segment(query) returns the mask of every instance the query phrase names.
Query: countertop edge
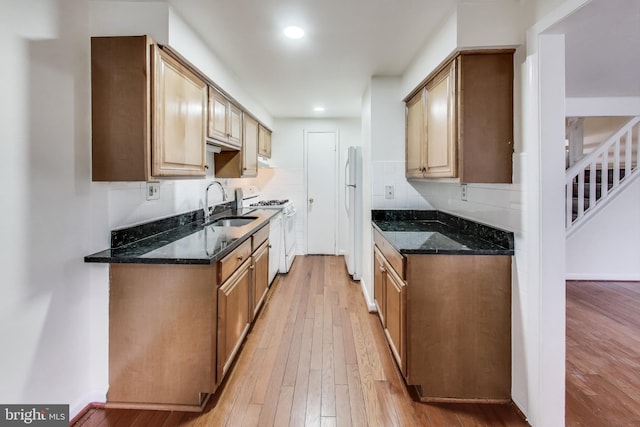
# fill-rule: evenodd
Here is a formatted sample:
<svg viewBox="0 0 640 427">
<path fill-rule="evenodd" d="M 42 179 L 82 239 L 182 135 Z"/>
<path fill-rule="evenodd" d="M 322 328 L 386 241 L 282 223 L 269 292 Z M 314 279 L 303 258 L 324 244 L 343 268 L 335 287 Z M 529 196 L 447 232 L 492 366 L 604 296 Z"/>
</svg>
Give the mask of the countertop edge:
<svg viewBox="0 0 640 427">
<path fill-rule="evenodd" d="M 278 210 L 264 210 L 267 214 L 260 223 L 249 229 L 240 237 L 234 240 L 225 247 L 212 255 L 208 258 L 157 257 L 153 258 L 146 258 L 141 255 L 133 255 L 129 257 L 118 257 L 110 256 L 109 252 L 115 248 L 109 248 L 84 257 L 84 263 L 121 264 L 165 264 L 188 265 L 208 265 L 219 260 L 230 253 L 253 235 L 253 234 L 267 225 L 272 217 L 278 213 Z M 182 227 L 193 226 L 193 223 L 183 225 Z M 178 240 L 177 239 L 166 244 L 171 244 Z M 204 224 L 198 226 L 204 228 Z"/>
</svg>

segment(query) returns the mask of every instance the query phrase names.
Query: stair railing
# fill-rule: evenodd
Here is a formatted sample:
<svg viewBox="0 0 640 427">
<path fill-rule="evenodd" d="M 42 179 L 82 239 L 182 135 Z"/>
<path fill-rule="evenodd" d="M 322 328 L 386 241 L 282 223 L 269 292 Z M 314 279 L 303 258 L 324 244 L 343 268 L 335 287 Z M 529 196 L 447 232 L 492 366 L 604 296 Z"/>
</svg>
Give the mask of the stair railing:
<svg viewBox="0 0 640 427">
<path fill-rule="evenodd" d="M 636 176 L 640 162 L 640 115 L 632 119 L 618 131 L 566 171 L 566 228 L 567 232 L 577 227 L 586 217 L 590 216 L 603 205 L 614 194 L 621 190 L 623 182 L 630 182 L 632 174 Z M 598 194 L 596 186 L 598 171 L 601 176 L 600 194 Z M 588 197 L 585 197 L 585 177 L 588 177 Z M 577 207 L 573 202 L 575 194 L 573 187 L 577 187 Z M 611 182 L 609 182 L 609 170 L 612 170 Z"/>
</svg>

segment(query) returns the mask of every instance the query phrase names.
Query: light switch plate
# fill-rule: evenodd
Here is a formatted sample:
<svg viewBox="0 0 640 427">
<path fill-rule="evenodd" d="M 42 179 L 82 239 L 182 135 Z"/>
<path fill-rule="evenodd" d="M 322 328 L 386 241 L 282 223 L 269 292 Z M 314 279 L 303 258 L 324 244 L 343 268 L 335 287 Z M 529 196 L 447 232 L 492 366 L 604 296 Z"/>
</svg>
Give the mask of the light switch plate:
<svg viewBox="0 0 640 427">
<path fill-rule="evenodd" d="M 158 182 L 147 182 L 146 185 L 146 200 L 156 200 L 160 198 L 160 183 Z"/>
</svg>

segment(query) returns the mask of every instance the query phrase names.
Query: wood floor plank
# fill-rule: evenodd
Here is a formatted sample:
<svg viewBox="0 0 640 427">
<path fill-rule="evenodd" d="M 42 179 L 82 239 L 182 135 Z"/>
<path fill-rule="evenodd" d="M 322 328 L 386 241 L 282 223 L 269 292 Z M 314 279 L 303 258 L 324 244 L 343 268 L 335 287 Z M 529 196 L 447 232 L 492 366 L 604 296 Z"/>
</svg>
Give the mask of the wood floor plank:
<svg viewBox="0 0 640 427">
<path fill-rule="evenodd" d="M 359 368 L 357 364 L 348 364 L 347 369 L 348 386 L 349 394 L 349 399 L 351 411 L 351 422 L 354 427 L 367 426 L 367 417 L 360 378 Z"/>
<path fill-rule="evenodd" d="M 323 302 L 323 319 L 322 342 L 322 391 L 321 416 L 335 417 L 336 413 L 335 402 L 335 377 L 334 356 L 333 333 L 333 313 L 332 308 L 333 300 L 331 291 L 327 291 L 324 295 Z"/>
<path fill-rule="evenodd" d="M 311 354 L 312 346 L 312 335 L 314 318 L 305 318 L 305 325 L 302 345 L 301 347 L 296 378 L 295 383 L 290 425 L 295 426 L 304 425 L 306 414 L 306 407 Z"/>
<path fill-rule="evenodd" d="M 273 425 L 276 426 L 288 426 L 290 422 L 291 416 L 291 412 L 293 401 L 294 386 L 284 386 L 280 388 L 280 392 L 278 395 L 278 402 L 274 420 Z"/>
<path fill-rule="evenodd" d="M 322 372 L 321 370 L 315 370 L 311 369 L 309 373 L 308 388 L 305 421 L 304 425 L 308 427 L 316 426 L 320 426 L 321 418 L 321 402 L 322 396 L 321 392 Z"/>
<path fill-rule="evenodd" d="M 347 383 L 346 362 L 344 350 L 344 340 L 341 326 L 333 326 L 333 343 L 334 365 L 334 381 L 337 386 L 339 384 L 346 385 Z"/>
<path fill-rule="evenodd" d="M 336 423 L 337 427 L 351 427 L 351 412 L 349 404 L 350 404 L 349 389 L 347 384 L 336 384 Z"/>
</svg>

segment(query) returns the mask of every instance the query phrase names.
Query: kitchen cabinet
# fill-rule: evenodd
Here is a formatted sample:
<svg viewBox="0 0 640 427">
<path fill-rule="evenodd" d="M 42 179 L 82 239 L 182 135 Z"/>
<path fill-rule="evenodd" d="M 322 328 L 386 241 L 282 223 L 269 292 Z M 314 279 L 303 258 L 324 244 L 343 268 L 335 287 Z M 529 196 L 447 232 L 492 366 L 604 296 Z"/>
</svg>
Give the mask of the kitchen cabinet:
<svg viewBox="0 0 640 427">
<path fill-rule="evenodd" d="M 268 242 L 264 242 L 255 252 L 253 256 L 252 285 L 252 317 L 254 319 L 261 307 L 267 292 L 269 283 L 268 277 L 269 259 L 269 246 Z"/>
<path fill-rule="evenodd" d="M 444 64 L 406 99 L 406 176 L 410 179 L 444 179 L 461 182 L 476 183 L 512 183 L 513 127 L 513 50 L 461 52 Z"/>
<path fill-rule="evenodd" d="M 269 158 L 271 157 L 271 136 L 272 134 L 270 130 L 259 124 L 258 150 L 258 155 L 262 157 Z"/>
<path fill-rule="evenodd" d="M 374 295 L 377 307 L 382 309 L 381 322 L 391 350 L 408 385 L 414 387 L 422 401 L 459 401 L 506 402 L 510 400 L 511 382 L 511 257 L 504 255 L 471 255 L 401 254 L 393 248 L 379 231 L 374 229 L 374 263 L 376 270 L 374 277 Z"/>
<path fill-rule="evenodd" d="M 228 370 L 248 331 L 252 317 L 249 304 L 251 284 L 250 270 L 252 266 L 251 259 L 247 259 L 241 266 L 218 290 L 218 367 L 217 372 L 218 378 L 223 378 Z"/>
<path fill-rule="evenodd" d="M 193 411 L 201 411 L 210 395 L 215 392 L 229 370 L 255 317 L 264 301 L 267 290 L 268 248 L 269 227 L 267 223 L 223 258 L 206 265 L 160 264 L 110 264 L 109 333 L 109 390 L 107 396 L 107 407 Z"/>
<path fill-rule="evenodd" d="M 406 319 L 406 284 L 397 274 L 393 268 L 386 260 L 378 248 L 374 250 L 375 265 L 376 271 L 374 277 L 374 282 L 376 305 L 380 311 L 380 317 L 389 346 L 401 372 L 406 376 L 406 333 L 405 329 Z"/>
<path fill-rule="evenodd" d="M 159 178 L 194 177 L 205 177 L 205 167 L 207 84 L 191 70 L 191 66 L 156 44 L 147 36 L 129 37 L 95 37 L 91 39 L 92 141 L 92 180 L 97 181 L 146 181 Z"/>
<path fill-rule="evenodd" d="M 247 114 L 243 114 L 242 127 L 243 127 L 242 140 L 242 149 L 239 151 L 222 151 L 214 155 L 215 175 L 218 178 L 236 178 L 253 177 L 257 176 L 258 166 L 257 158 L 259 123 L 252 117 Z"/>
<path fill-rule="evenodd" d="M 259 311 L 268 287 L 268 248 L 269 226 L 267 225 L 254 233 L 250 238 L 219 262 L 220 270 L 220 281 L 224 281 L 218 290 L 218 363 L 217 372 L 220 381 L 227 372 L 233 361 L 255 316 Z"/>
<path fill-rule="evenodd" d="M 217 389 L 216 363 L 217 309 L 218 301 L 216 265 L 161 265 L 139 264 L 110 264 L 109 315 L 109 389 L 107 395 L 107 407 L 134 407 L 142 409 L 189 410 L 201 410 L 206 402 L 205 396 Z"/>
<path fill-rule="evenodd" d="M 215 140 L 215 144 L 229 147 L 238 150 L 242 149 L 242 110 L 230 101 L 220 92 L 213 87 L 209 87 L 208 91 L 209 95 L 208 118 L 208 128 L 207 137 Z"/>
</svg>

